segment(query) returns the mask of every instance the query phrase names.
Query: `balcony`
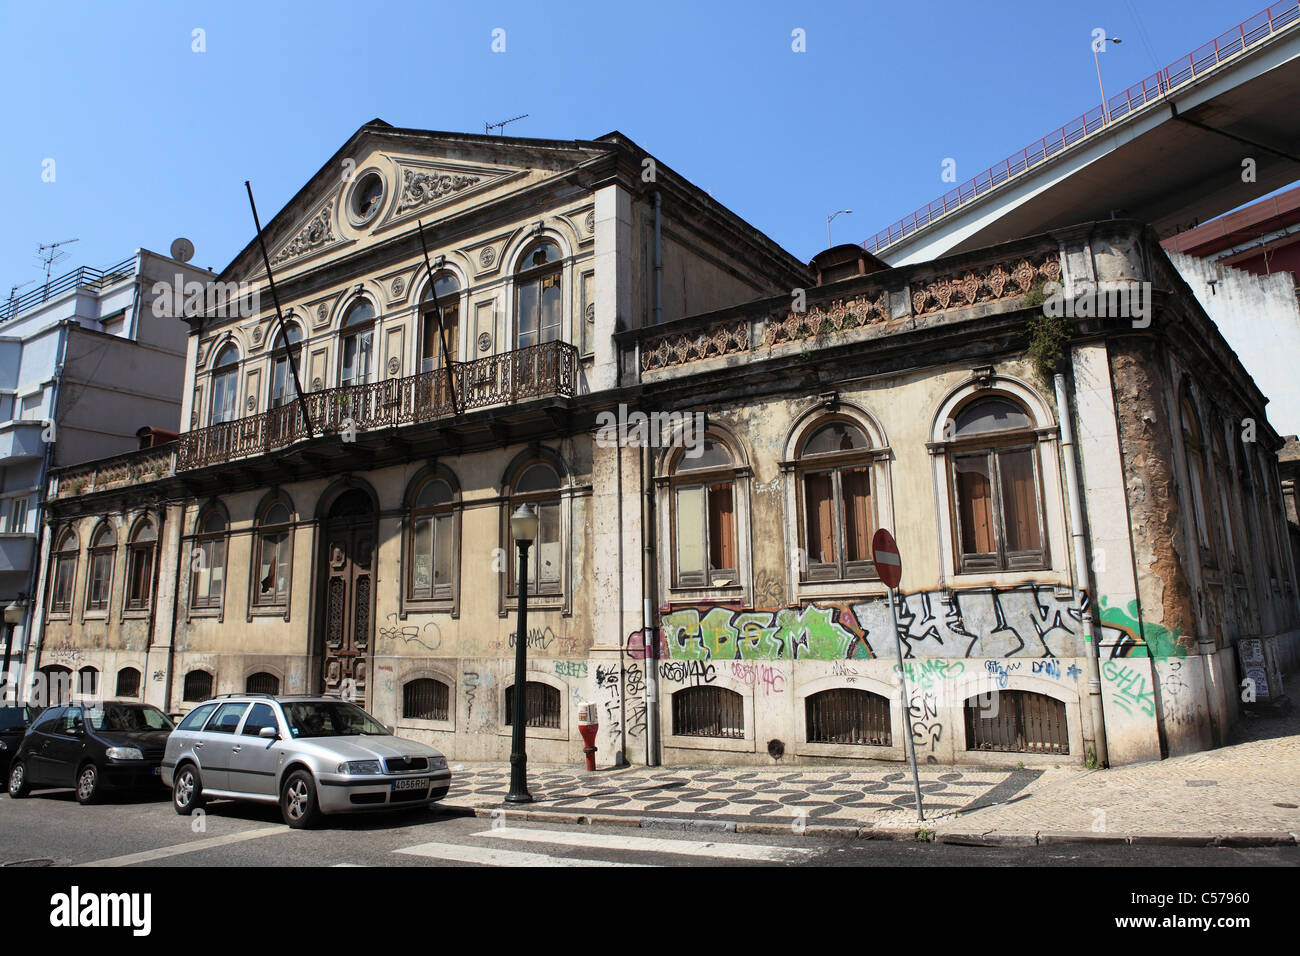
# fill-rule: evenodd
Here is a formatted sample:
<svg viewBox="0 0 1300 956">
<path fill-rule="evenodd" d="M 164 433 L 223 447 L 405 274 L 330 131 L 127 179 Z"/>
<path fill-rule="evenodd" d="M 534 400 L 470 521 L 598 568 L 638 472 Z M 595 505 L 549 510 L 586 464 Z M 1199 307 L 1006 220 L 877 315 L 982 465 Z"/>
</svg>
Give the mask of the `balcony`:
<svg viewBox="0 0 1300 956">
<path fill-rule="evenodd" d="M 305 393 L 304 397 L 312 427 L 309 434 L 298 401 L 266 412 L 186 432 L 179 438 L 176 470 L 186 471 L 270 453 L 314 436 L 370 431 L 451 419 L 455 414 L 537 398 L 574 396 L 577 374 L 577 349 L 566 342 L 550 342 L 467 362 L 452 362 L 449 370 L 442 368 L 401 378 Z"/>
<path fill-rule="evenodd" d="M 46 426 L 42 420 L 14 420 L 0 425 L 0 461 L 14 462 L 18 460 L 31 460 L 41 458 L 45 452 L 45 442 L 41 439 Z"/>
<path fill-rule="evenodd" d="M 7 572 L 26 571 L 30 569 L 34 552 L 35 535 L 24 533 L 10 534 L 0 534 L 0 573 Z"/>
</svg>

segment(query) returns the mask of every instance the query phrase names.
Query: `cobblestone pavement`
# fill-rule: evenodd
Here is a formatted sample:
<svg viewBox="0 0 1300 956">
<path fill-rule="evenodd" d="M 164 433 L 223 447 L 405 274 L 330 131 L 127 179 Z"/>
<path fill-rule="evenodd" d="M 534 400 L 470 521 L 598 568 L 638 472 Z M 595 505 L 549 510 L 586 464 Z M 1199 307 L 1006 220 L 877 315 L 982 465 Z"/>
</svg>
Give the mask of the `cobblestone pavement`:
<svg viewBox="0 0 1300 956">
<path fill-rule="evenodd" d="M 920 773 L 927 828 L 939 837 L 963 835 L 1024 836 L 1076 834 L 1088 838 L 1203 834 L 1300 833 L 1300 712 L 1286 717 L 1243 718 L 1230 745 L 1203 753 L 1099 771 L 1064 766 L 1052 769 L 999 769 L 925 766 Z M 666 818 L 788 825 L 801 818 L 809 827 L 835 825 L 883 831 L 917 831 L 911 775 L 906 766 L 872 764 L 840 767 L 635 767 L 591 773 L 575 768 L 531 765 L 528 779 L 534 811 L 636 818 Z M 501 763 L 458 763 L 445 807 L 482 810 L 500 807 L 509 785 L 509 767 Z"/>
</svg>

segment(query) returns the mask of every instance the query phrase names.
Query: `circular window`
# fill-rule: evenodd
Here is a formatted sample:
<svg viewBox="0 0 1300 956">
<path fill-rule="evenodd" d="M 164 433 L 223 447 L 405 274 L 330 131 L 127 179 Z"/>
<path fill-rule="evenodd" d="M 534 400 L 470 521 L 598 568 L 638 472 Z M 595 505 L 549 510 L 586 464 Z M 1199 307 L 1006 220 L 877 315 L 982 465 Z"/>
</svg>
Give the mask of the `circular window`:
<svg viewBox="0 0 1300 956">
<path fill-rule="evenodd" d="M 364 224 L 372 220 L 380 210 L 385 194 L 384 181 L 378 173 L 369 172 L 360 177 L 352 192 L 349 207 L 349 211 L 354 222 L 358 224 Z"/>
</svg>

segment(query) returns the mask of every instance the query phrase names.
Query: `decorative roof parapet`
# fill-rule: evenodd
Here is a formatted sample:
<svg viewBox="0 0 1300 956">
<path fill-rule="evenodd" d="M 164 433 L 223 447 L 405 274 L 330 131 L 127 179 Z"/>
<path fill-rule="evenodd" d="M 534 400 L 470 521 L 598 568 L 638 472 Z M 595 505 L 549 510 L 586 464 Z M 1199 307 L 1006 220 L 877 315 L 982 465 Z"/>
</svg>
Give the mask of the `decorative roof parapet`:
<svg viewBox="0 0 1300 956">
<path fill-rule="evenodd" d="M 1006 263 L 998 263 L 981 272 L 968 271 L 963 274 L 937 277 L 923 286 L 912 287 L 912 304 L 914 314 L 921 315 L 942 310 L 967 306 L 1027 294 L 1038 279 L 1060 282 L 1062 271 L 1058 256 L 1054 253 L 1041 257 L 1035 264 L 1024 258 L 1008 269 Z"/>
</svg>

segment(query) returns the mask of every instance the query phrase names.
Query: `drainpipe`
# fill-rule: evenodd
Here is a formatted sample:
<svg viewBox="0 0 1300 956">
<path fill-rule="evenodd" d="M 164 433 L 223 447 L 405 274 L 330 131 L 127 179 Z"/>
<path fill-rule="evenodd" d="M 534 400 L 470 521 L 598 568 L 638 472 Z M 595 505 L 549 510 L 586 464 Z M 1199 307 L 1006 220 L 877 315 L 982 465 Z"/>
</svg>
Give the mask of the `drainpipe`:
<svg viewBox="0 0 1300 956">
<path fill-rule="evenodd" d="M 643 624 L 645 679 L 644 689 L 646 710 L 646 766 L 658 766 L 659 696 L 657 679 L 658 625 L 656 613 L 657 577 L 654 499 L 653 483 L 651 479 L 651 451 L 648 444 L 642 448 L 641 461 L 643 554 L 642 559 L 643 601 Z"/>
<path fill-rule="evenodd" d="M 39 547 L 44 536 L 45 517 L 47 509 L 48 475 L 57 439 L 57 429 L 53 441 L 46 443 L 39 481 L 39 493 L 37 523 L 38 530 L 37 549 L 34 553 L 32 568 L 29 574 L 29 595 L 30 621 L 34 621 L 39 613 L 40 623 L 35 635 L 25 634 L 24 658 L 29 657 L 28 651 L 34 635 L 36 641 L 31 656 L 30 672 L 35 673 L 40 667 L 39 662 L 47 623 L 42 598 L 34 593 L 40 561 Z M 50 404 L 50 423 L 57 428 L 58 403 L 65 369 L 67 346 L 70 326 L 76 323 L 76 319 L 66 319 L 60 323 L 58 355 Z M 20 666 L 19 681 L 25 679 Z"/>
<path fill-rule="evenodd" d="M 661 230 L 661 198 L 660 193 L 657 189 L 654 193 L 654 272 L 655 276 L 654 305 L 654 325 L 659 325 L 662 321 L 662 276 L 663 272 Z"/>
<path fill-rule="evenodd" d="M 622 481 L 622 460 L 623 442 L 621 434 L 616 443 L 616 488 L 618 528 L 617 562 L 618 576 L 617 592 L 618 596 L 619 664 L 620 743 L 612 765 L 617 769 L 629 766 L 626 757 L 627 735 L 627 712 L 625 652 L 623 634 L 625 605 L 624 600 L 624 560 L 623 531 L 624 527 Z"/>
<path fill-rule="evenodd" d="M 1095 598 L 1092 585 L 1088 549 L 1083 526 L 1083 516 L 1072 427 L 1072 411 L 1063 374 L 1056 373 L 1054 381 L 1061 435 L 1061 448 L 1065 474 L 1077 586 L 1088 596 L 1082 619 L 1089 646 L 1087 656 L 1088 692 L 1096 762 L 1103 767 L 1108 765 L 1108 760 L 1099 668 L 1099 646 L 1101 634 L 1095 616 Z"/>
</svg>

